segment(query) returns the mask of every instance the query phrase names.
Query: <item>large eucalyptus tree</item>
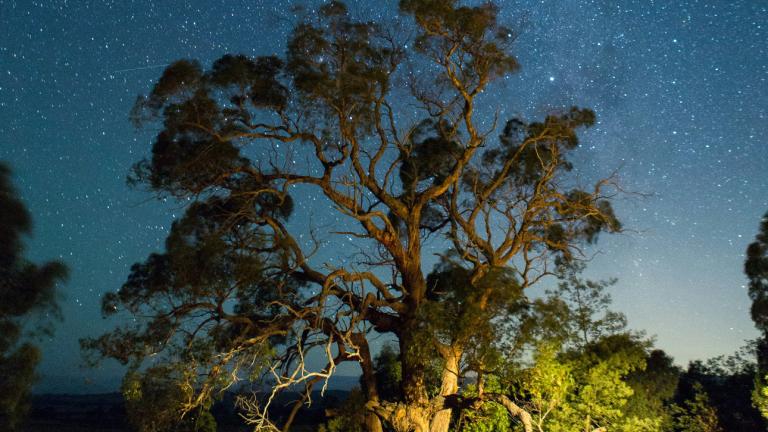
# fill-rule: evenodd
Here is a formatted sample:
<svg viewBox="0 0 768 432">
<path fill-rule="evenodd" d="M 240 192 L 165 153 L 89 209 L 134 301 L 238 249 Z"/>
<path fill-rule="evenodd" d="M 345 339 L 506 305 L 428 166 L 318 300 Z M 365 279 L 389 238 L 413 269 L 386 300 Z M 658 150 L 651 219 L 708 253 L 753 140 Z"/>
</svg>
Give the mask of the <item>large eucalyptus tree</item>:
<svg viewBox="0 0 768 432">
<path fill-rule="evenodd" d="M 402 0 L 398 9 L 401 27 L 354 20 L 343 3 L 332 1 L 296 25 L 289 37 L 285 57 L 225 55 L 206 68 L 195 60 L 180 60 L 168 66 L 148 96 L 139 99 L 132 116 L 137 123 L 160 125 L 150 158 L 136 164 L 131 179 L 162 196 L 176 197 L 186 205 L 185 215 L 174 223 L 164 252 L 135 265 L 125 286 L 104 298 L 105 313 L 128 311 L 136 320 L 84 345 L 135 366 L 149 355 L 178 367 L 177 375 L 196 390 L 182 408 L 194 407 L 234 380 L 270 371 L 275 392 L 302 383 L 308 391 L 329 376 L 340 362 L 358 362 L 362 371 L 370 430 L 381 430 L 382 421 L 399 431 L 448 431 L 452 409 L 482 402 L 482 395 L 469 402 L 458 394 L 459 375 L 486 367 L 484 347 L 494 343 L 498 319 L 522 306 L 526 289 L 554 270 L 554 260 L 578 259 L 581 245 L 594 241 L 599 232 L 621 229 L 606 198 L 615 191 L 610 177 L 583 190 L 570 175 L 569 154 L 578 148 L 577 129 L 594 124 L 594 112 L 574 107 L 535 122 L 515 117 L 497 124 L 500 108 L 487 106 L 483 95 L 497 90 L 499 81 L 519 69 L 511 50 L 515 32 L 497 22 L 498 8 L 491 3 L 469 6 L 446 0 Z M 295 204 L 295 190 L 320 195 L 338 215 L 338 225 L 324 228 L 320 234 L 351 236 L 363 252 L 344 260 L 322 261 L 326 244 L 307 234 L 296 213 L 306 209 Z M 385 401 L 378 393 L 372 361 L 371 336 L 389 334 L 399 345 L 402 379 L 399 397 Z M 430 275 L 425 245 L 430 241 L 449 251 Z M 275 427 L 264 415 L 268 401 L 250 405 L 256 427 Z M 439 388 L 431 392 L 425 374 L 437 362 L 441 368 Z M 311 351 L 322 352 L 327 362 L 315 368 L 305 360 Z M 511 413 L 524 419 L 525 413 L 509 399 L 503 400 Z"/>
</svg>

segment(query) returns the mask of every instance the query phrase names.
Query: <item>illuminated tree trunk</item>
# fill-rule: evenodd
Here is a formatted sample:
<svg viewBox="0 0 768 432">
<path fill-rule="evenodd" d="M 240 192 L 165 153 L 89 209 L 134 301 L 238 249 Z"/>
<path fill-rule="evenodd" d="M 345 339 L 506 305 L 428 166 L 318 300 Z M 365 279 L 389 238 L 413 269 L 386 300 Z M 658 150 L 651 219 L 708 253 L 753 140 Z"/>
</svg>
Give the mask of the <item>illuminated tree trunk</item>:
<svg viewBox="0 0 768 432">
<path fill-rule="evenodd" d="M 396 405 L 388 421 L 397 432 L 430 432 L 429 428 L 431 415 L 430 404 L 425 385 L 425 373 L 428 362 L 423 353 L 416 337 L 419 327 L 418 319 L 410 318 L 400 336 L 401 369 L 402 373 L 401 391 L 404 402 Z"/>
<path fill-rule="evenodd" d="M 372 413 L 366 415 L 365 427 L 367 431 L 372 432 L 382 432 L 383 430 L 381 421 L 377 415 Z"/>
<path fill-rule="evenodd" d="M 364 336 L 356 332 L 355 341 L 359 348 L 363 360 L 360 364 L 362 371 L 362 385 L 367 401 L 377 404 L 379 403 L 379 398 L 369 346 Z M 367 412 L 365 420 L 365 427 L 368 432 L 383 432 L 381 420 L 374 412 Z"/>
<path fill-rule="evenodd" d="M 506 408 L 508 412 L 511 416 L 519 419 L 523 426 L 525 432 L 533 432 L 532 419 L 530 413 L 520 407 L 507 397 L 502 395 L 494 400 L 499 403 Z"/>
<path fill-rule="evenodd" d="M 442 356 L 445 362 L 441 379 L 441 387 L 439 396 L 441 400 L 448 396 L 458 393 L 459 361 L 461 357 L 460 350 L 453 348 L 448 348 L 443 350 Z M 432 419 L 430 428 L 430 432 L 447 432 L 450 424 L 452 411 L 449 407 L 438 411 Z"/>
<path fill-rule="evenodd" d="M 425 370 L 427 366 L 427 361 L 420 352 L 420 348 L 417 344 L 414 333 L 418 331 L 415 324 L 408 327 L 408 330 L 404 331 L 400 338 L 401 367 L 402 371 L 402 381 L 401 388 L 403 399 L 406 404 L 427 405 L 428 399 L 425 384 Z"/>
</svg>

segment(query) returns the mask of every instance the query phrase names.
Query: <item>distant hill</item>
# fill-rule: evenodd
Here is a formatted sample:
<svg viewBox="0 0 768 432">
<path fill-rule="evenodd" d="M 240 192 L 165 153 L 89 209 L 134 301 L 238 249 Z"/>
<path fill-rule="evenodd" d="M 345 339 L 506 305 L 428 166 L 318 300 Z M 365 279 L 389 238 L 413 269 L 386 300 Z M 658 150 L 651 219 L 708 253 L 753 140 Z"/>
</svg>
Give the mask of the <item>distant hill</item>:
<svg viewBox="0 0 768 432">
<path fill-rule="evenodd" d="M 28 432 L 47 431 L 76 432 L 84 431 L 105 432 L 121 432 L 130 430 L 126 419 L 122 395 L 116 393 L 76 395 L 68 394 L 55 394 L 33 395 L 32 400 L 32 406 L 27 426 L 23 429 Z"/>
<path fill-rule="evenodd" d="M 81 395 L 104 394 L 118 392 L 122 376 L 117 376 L 111 377 L 108 375 L 87 379 L 82 376 L 75 376 L 44 374 L 40 380 L 33 388 L 33 394 L 41 396 L 58 394 L 75 395 Z M 334 375 L 329 382 L 328 389 L 341 390 L 350 390 L 351 388 L 359 386 L 359 376 L 355 375 Z"/>
<path fill-rule="evenodd" d="M 43 372 L 39 380 L 33 387 L 32 392 L 39 395 L 50 394 L 105 394 L 119 391 L 123 375 L 103 373 L 87 373 L 79 371 L 75 371 L 74 375 L 63 375 L 47 373 Z"/>
<path fill-rule="evenodd" d="M 122 395 L 117 392 L 88 394 L 39 394 L 32 397 L 32 407 L 27 426 L 22 430 L 29 432 L 55 431 L 60 432 L 127 432 L 131 430 L 127 421 Z M 312 396 L 313 403 L 311 407 L 303 409 L 302 415 L 297 418 L 297 425 L 317 425 L 325 420 L 325 407 L 341 403 L 347 398 L 350 389 L 358 385 L 358 377 L 338 376 L 329 381 L 327 390 L 323 396 L 318 386 Z M 238 415 L 234 403 L 236 394 L 228 391 L 221 400 L 213 406 L 212 412 L 218 421 L 220 432 L 247 430 L 242 427 L 242 422 Z M 270 410 L 272 418 L 278 420 L 285 417 L 299 396 L 298 392 L 288 391 L 283 393 L 274 401 Z"/>
</svg>

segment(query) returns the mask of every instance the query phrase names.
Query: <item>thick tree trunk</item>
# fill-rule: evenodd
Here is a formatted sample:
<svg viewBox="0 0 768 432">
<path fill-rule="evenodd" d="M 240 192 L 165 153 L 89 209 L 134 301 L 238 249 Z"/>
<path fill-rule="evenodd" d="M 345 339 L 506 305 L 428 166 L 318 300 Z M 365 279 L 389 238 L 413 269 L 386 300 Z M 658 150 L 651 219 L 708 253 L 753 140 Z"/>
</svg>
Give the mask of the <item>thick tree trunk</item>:
<svg viewBox="0 0 768 432">
<path fill-rule="evenodd" d="M 401 388 L 402 396 L 406 405 L 414 405 L 425 406 L 429 403 L 425 383 L 425 373 L 428 364 L 423 347 L 419 346 L 418 342 L 415 337 L 417 332 L 419 331 L 418 324 L 415 319 L 411 319 L 404 327 L 404 331 L 401 332 L 399 340 L 400 357 L 402 377 Z"/>
<path fill-rule="evenodd" d="M 396 432 L 429 432 L 429 414 L 423 406 L 413 404 L 409 405 L 401 405 L 396 411 L 391 423 Z"/>
<path fill-rule="evenodd" d="M 383 427 L 381 421 L 377 415 L 373 413 L 369 413 L 366 415 L 365 424 L 366 430 L 369 432 L 383 432 Z"/>
<path fill-rule="evenodd" d="M 380 417 L 386 420 L 396 432 L 430 432 L 431 409 L 425 383 L 425 373 L 428 361 L 415 336 L 419 330 L 417 319 L 411 318 L 405 322 L 399 336 L 400 359 L 402 376 L 401 387 L 402 402 L 396 403 L 386 403 L 379 412 Z"/>
<path fill-rule="evenodd" d="M 431 407 L 417 404 L 407 404 L 400 402 L 369 402 L 366 408 L 375 413 L 390 426 L 396 432 L 429 432 L 430 418 Z"/>
<path fill-rule="evenodd" d="M 401 402 L 383 402 L 369 401 L 369 408 L 390 425 L 397 432 L 430 432 L 430 423 L 434 412 L 427 393 L 425 375 L 429 363 L 428 352 L 419 340 L 418 335 L 422 330 L 418 315 L 419 307 L 425 298 L 426 288 L 426 282 L 422 274 L 419 261 L 415 259 L 405 264 L 402 274 L 403 283 L 409 296 L 405 302 L 408 310 L 401 315 L 402 319 L 398 333 L 401 370 L 401 394 L 403 398 Z M 418 247 L 412 246 L 409 250 L 409 257 L 418 256 Z"/>
<path fill-rule="evenodd" d="M 372 403 L 379 404 L 379 399 L 378 390 L 368 343 L 363 334 L 356 333 L 353 340 L 359 348 L 361 356 L 363 360 L 360 364 L 362 371 L 362 385 L 366 400 Z M 380 418 L 373 412 L 368 412 L 365 421 L 366 430 L 369 432 L 384 432 Z"/>
<path fill-rule="evenodd" d="M 458 390 L 459 364 L 461 353 L 458 349 L 447 348 L 441 354 L 445 362 L 442 374 L 440 396 L 442 398 L 456 394 Z M 447 432 L 451 421 L 452 411 L 449 407 L 438 411 L 432 419 L 430 427 L 430 432 Z"/>
</svg>

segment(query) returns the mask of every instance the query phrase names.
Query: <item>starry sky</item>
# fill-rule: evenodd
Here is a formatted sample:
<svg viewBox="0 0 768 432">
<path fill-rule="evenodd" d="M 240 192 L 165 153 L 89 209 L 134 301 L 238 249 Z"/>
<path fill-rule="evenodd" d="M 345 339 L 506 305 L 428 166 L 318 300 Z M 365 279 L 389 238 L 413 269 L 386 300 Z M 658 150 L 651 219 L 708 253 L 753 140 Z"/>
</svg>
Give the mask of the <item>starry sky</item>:
<svg viewBox="0 0 768 432">
<path fill-rule="evenodd" d="M 587 273 L 591 277 L 620 279 L 612 289 L 614 308 L 627 314 L 631 328 L 644 330 L 682 366 L 690 360 L 731 353 L 757 334 L 749 318 L 749 306 L 742 269 L 745 251 L 768 204 L 768 5 L 765 1 L 526 0 L 500 1 L 502 21 L 513 23 L 521 31 L 515 52 L 523 68 L 486 99 L 488 106 L 500 107 L 505 114 L 537 118 L 554 109 L 575 104 L 596 110 L 599 124 L 584 133 L 575 166 L 585 178 L 604 176 L 618 170 L 622 186 L 630 192 L 614 203 L 627 232 L 601 238 Z M 188 56 L 208 64 L 224 53 L 283 54 L 285 37 L 295 19 L 289 2 L 262 0 L 196 0 L 182 1 L 120 0 L 0 0 L 0 157 L 15 169 L 15 184 L 35 219 L 34 236 L 28 241 L 28 254 L 33 260 L 61 259 L 71 267 L 71 278 L 62 288 L 61 306 L 64 317 L 53 337 L 44 341 L 38 392 L 94 392 L 117 389 L 121 370 L 110 362 L 97 369 L 84 369 L 77 340 L 107 330 L 99 309 L 101 294 L 118 288 L 127 276 L 130 265 L 161 249 L 172 220 L 183 212 L 178 202 L 157 202 L 144 192 L 130 189 L 124 181 L 131 164 L 149 153 L 153 131 L 133 129 L 126 117 L 137 95 L 146 93 L 168 63 Z M 394 0 L 350 2 L 352 14 L 373 20 L 391 17 Z M 319 203 L 299 196 L 299 214 L 317 214 Z"/>
</svg>

